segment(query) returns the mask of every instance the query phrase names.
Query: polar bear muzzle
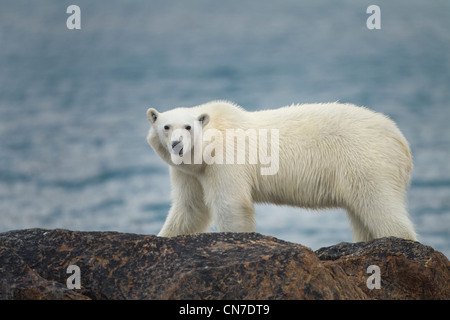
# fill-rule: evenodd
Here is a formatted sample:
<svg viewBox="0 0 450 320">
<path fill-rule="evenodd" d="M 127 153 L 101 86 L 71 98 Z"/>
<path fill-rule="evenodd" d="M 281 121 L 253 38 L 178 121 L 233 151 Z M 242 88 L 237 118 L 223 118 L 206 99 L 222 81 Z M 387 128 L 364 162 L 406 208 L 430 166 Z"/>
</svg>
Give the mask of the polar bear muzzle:
<svg viewBox="0 0 450 320">
<path fill-rule="evenodd" d="M 183 154 L 183 142 L 180 140 L 176 140 L 178 141 L 172 141 L 171 144 L 171 152 L 174 154 L 178 154 L 180 156 L 184 155 Z"/>
</svg>

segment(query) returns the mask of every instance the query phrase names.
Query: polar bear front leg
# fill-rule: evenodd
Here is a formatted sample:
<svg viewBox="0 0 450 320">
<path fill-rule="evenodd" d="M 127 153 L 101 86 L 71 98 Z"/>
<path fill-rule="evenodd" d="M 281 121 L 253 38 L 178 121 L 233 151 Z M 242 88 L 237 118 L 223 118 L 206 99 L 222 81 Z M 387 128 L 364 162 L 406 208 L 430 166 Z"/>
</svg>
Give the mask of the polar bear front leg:
<svg viewBox="0 0 450 320">
<path fill-rule="evenodd" d="M 165 237 L 170 237 L 183 234 L 207 232 L 211 222 L 211 215 L 209 210 L 204 201 L 204 195 L 202 187 L 198 180 L 193 176 L 182 172 L 170 166 L 170 173 L 172 185 L 172 196 L 173 202 L 165 222 L 158 236 Z"/>
<path fill-rule="evenodd" d="M 256 229 L 254 207 L 251 196 L 251 192 L 240 183 L 236 181 L 222 179 L 218 190 L 213 187 L 208 189 L 205 188 L 205 198 L 208 206 L 210 207 L 213 219 L 219 232 L 255 232 Z"/>
<path fill-rule="evenodd" d="M 221 201 L 219 200 L 214 203 L 212 207 L 213 218 L 215 222 L 217 228 L 219 232 L 255 232 L 256 228 L 255 223 L 253 203 L 239 202 L 232 203 L 234 202 Z"/>
</svg>

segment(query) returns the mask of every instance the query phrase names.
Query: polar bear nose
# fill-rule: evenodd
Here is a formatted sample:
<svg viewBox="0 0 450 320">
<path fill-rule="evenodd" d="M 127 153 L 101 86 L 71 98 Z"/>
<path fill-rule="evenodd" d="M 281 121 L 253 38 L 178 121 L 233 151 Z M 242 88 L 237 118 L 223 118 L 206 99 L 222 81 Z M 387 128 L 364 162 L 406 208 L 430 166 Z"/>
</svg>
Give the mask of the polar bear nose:
<svg viewBox="0 0 450 320">
<path fill-rule="evenodd" d="M 172 141 L 172 149 L 176 149 L 175 148 L 178 144 L 182 143 L 182 141 Z M 182 147 L 182 144 L 179 146 Z"/>
</svg>

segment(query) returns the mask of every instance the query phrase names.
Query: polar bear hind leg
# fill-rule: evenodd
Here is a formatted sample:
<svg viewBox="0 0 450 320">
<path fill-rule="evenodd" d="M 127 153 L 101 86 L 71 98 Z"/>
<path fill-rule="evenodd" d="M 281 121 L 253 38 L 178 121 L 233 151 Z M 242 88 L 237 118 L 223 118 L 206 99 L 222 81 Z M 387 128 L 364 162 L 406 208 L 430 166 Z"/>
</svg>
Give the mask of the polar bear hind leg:
<svg viewBox="0 0 450 320">
<path fill-rule="evenodd" d="M 392 200 L 392 197 L 385 197 L 377 196 L 370 198 L 366 198 L 358 205 L 347 209 L 347 213 L 352 229 L 354 241 L 366 241 L 378 238 L 392 236 L 405 239 L 416 240 L 416 234 L 413 225 L 408 216 L 404 203 Z"/>
</svg>

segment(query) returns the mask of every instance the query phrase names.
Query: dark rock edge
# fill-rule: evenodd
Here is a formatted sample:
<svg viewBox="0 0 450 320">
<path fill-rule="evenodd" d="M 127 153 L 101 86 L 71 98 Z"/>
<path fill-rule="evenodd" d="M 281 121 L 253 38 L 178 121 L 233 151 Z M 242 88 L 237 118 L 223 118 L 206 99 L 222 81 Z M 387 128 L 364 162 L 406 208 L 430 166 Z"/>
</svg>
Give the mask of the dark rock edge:
<svg viewBox="0 0 450 320">
<path fill-rule="evenodd" d="M 352 299 L 450 299 L 450 264 L 448 259 L 441 253 L 428 246 L 412 241 L 390 237 L 373 240 L 365 243 L 341 243 L 314 251 L 304 246 L 255 233 L 210 233 L 186 235 L 170 238 L 114 232 L 89 232 L 64 230 L 26 229 L 0 233 L 0 299 L 102 299 L 113 300 L 136 299 Z M 67 280 L 72 274 L 66 271 L 69 265 L 80 266 L 81 289 L 68 289 Z M 375 276 L 366 271 L 371 264 L 379 267 L 380 289 L 368 289 L 368 282 Z"/>
</svg>

